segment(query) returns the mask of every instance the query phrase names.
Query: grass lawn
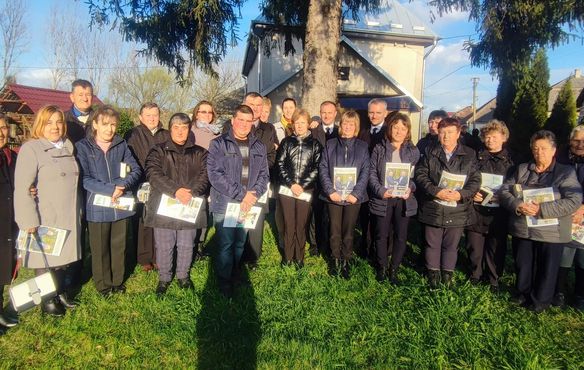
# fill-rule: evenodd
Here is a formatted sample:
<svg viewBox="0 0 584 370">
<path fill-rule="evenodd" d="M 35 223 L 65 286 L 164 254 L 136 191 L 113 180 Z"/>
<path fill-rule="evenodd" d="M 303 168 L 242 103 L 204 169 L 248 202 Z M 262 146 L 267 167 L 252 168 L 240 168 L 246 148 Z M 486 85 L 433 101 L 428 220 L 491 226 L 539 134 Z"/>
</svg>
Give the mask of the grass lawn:
<svg viewBox="0 0 584 370">
<path fill-rule="evenodd" d="M 82 305 L 62 318 L 44 317 L 38 308 L 21 315 L 21 324 L 0 338 L 0 368 L 118 368 L 285 369 L 376 368 L 380 369 L 429 368 L 531 369 L 557 368 L 584 369 L 584 314 L 570 309 L 562 310 L 555 308 L 537 315 L 508 303 L 509 293 L 491 294 L 487 286 L 473 286 L 466 282 L 464 273 L 457 271 L 455 288 L 430 293 L 423 277 L 411 267 L 411 262 L 421 251 L 414 245 L 400 274 L 403 285 L 396 287 L 376 282 L 372 268 L 365 261 L 357 260 L 348 281 L 328 276 L 326 263 L 319 257 L 308 257 L 303 271 L 279 267 L 280 260 L 270 228 L 266 225 L 264 252 L 258 269 L 249 273 L 252 286 L 241 289 L 232 301 L 220 297 L 207 260 L 195 263 L 191 274 L 196 291 L 181 291 L 174 282 L 163 300 L 154 295 L 158 275 L 137 270 L 127 282 L 128 293 L 104 299 L 98 295 L 91 282 L 85 285 L 80 296 Z M 502 280 L 507 285 L 514 283 L 510 274 Z M 31 275 L 22 273 L 19 281 Z"/>
</svg>

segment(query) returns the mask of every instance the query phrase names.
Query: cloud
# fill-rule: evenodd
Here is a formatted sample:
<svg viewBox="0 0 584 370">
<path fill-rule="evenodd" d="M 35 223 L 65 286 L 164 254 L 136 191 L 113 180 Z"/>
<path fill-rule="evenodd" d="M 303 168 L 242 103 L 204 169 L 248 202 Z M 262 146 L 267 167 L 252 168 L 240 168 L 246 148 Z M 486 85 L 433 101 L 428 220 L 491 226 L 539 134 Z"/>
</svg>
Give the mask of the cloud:
<svg viewBox="0 0 584 370">
<path fill-rule="evenodd" d="M 464 41 L 459 41 L 454 43 L 438 42 L 436 47 L 427 58 L 427 66 L 430 66 L 434 64 L 438 64 L 446 69 L 451 69 L 458 66 L 470 63 L 469 55 L 468 51 L 464 50 Z"/>
<path fill-rule="evenodd" d="M 19 70 L 16 76 L 17 80 L 17 83 L 25 85 L 37 87 L 50 88 L 52 79 L 51 72 L 49 68 L 41 68 L 37 69 L 23 69 Z"/>
</svg>

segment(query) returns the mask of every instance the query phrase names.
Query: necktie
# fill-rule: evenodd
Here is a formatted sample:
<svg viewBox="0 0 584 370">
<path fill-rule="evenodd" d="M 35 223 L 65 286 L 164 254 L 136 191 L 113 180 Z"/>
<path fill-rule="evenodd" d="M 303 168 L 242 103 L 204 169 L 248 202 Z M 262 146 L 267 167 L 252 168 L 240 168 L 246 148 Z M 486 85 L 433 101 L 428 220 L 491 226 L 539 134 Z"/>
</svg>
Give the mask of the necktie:
<svg viewBox="0 0 584 370">
<path fill-rule="evenodd" d="M 376 134 L 379 132 L 379 128 L 375 127 L 376 128 L 372 128 L 372 130 L 371 134 L 375 135 Z"/>
<path fill-rule="evenodd" d="M 331 128 L 326 128 L 326 134 L 329 135 L 331 134 L 332 130 Z"/>
</svg>

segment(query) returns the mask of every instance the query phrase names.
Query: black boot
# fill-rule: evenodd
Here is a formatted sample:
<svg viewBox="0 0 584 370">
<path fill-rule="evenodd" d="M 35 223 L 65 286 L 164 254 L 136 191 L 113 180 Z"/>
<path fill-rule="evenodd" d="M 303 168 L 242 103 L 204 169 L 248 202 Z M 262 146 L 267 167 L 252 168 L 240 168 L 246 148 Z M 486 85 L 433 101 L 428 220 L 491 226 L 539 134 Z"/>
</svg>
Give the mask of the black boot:
<svg viewBox="0 0 584 370">
<path fill-rule="evenodd" d="M 584 311 L 584 269 L 577 267 L 575 269 L 575 287 L 574 291 L 575 297 L 575 302 L 574 306 L 579 310 Z"/>
<path fill-rule="evenodd" d="M 397 273 L 398 273 L 398 269 L 396 268 L 390 268 L 389 273 L 389 277 L 388 277 L 391 284 L 395 285 L 399 285 L 399 279 Z"/>
<path fill-rule="evenodd" d="M 340 272 L 341 274 L 342 265 L 341 260 L 336 258 L 332 260 L 330 271 L 331 271 L 331 276 L 339 276 Z"/>
<path fill-rule="evenodd" d="M 431 290 L 437 289 L 439 285 L 441 280 L 440 277 L 440 271 L 438 270 L 428 270 L 428 282 Z"/>
<path fill-rule="evenodd" d="M 43 313 L 58 317 L 61 317 L 65 315 L 65 309 L 62 305 L 60 301 L 57 297 L 56 297 L 46 301 L 41 304 L 41 309 Z"/>
<path fill-rule="evenodd" d="M 159 282 L 155 291 L 156 295 L 160 297 L 164 295 L 168 289 L 171 283 L 171 281 L 159 281 Z"/>
<path fill-rule="evenodd" d="M 442 271 L 442 277 L 441 275 L 442 281 L 442 285 L 443 283 L 445 287 L 450 288 L 452 284 L 453 276 L 453 272 L 451 271 Z"/>
<path fill-rule="evenodd" d="M 376 274 L 376 280 L 380 282 L 381 282 L 387 279 L 387 268 L 385 267 L 377 267 Z"/>
<path fill-rule="evenodd" d="M 560 267 L 558 272 L 556 284 L 555 294 L 552 300 L 551 305 L 558 307 L 565 307 L 565 298 L 567 291 L 567 278 L 570 268 Z"/>
<path fill-rule="evenodd" d="M 6 312 L 5 313 L 4 307 L 3 294 L 4 290 L 2 285 L 0 285 L 0 327 L 6 327 L 8 328 L 16 326 L 18 323 L 17 317 L 13 317 Z"/>
<path fill-rule="evenodd" d="M 341 277 L 344 279 L 349 279 L 350 277 L 350 270 L 349 261 L 343 260 L 342 262 L 341 273 Z"/>
</svg>

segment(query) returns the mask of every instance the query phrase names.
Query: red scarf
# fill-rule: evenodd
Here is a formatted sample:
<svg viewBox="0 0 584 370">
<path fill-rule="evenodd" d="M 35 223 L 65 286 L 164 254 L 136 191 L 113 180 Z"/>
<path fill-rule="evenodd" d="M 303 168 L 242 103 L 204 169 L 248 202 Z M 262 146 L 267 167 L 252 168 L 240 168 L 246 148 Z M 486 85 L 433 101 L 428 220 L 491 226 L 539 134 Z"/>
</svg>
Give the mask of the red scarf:
<svg viewBox="0 0 584 370">
<path fill-rule="evenodd" d="M 11 151 L 8 147 L 4 147 L 6 148 L 3 148 L 4 153 L 7 159 L 7 162 L 9 168 L 12 162 L 12 158 Z"/>
</svg>

